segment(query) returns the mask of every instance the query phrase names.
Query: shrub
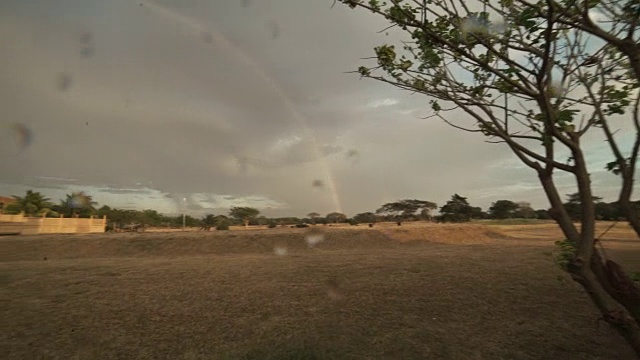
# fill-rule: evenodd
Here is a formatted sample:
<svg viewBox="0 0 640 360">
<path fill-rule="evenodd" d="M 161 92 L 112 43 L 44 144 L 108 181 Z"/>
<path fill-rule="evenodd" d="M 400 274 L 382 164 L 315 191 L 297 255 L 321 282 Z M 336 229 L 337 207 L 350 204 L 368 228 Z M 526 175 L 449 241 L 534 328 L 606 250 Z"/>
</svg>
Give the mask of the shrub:
<svg viewBox="0 0 640 360">
<path fill-rule="evenodd" d="M 227 221 L 222 221 L 216 226 L 216 230 L 229 230 L 229 222 Z"/>
</svg>

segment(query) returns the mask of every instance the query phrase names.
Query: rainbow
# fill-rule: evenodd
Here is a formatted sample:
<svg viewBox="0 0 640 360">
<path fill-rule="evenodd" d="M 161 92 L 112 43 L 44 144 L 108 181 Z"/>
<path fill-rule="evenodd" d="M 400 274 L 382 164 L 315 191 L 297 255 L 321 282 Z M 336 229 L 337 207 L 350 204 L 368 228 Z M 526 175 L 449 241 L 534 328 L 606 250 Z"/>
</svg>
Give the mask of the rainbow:
<svg viewBox="0 0 640 360">
<path fill-rule="evenodd" d="M 283 104 L 303 131 L 306 138 L 311 139 L 312 146 L 316 159 L 325 175 L 327 180 L 327 187 L 331 194 L 335 209 L 338 213 L 343 211 L 338 192 L 335 179 L 327 162 L 320 151 L 320 147 L 315 136 L 308 126 L 308 120 L 296 108 L 293 102 L 278 83 L 253 59 L 232 43 L 222 34 L 218 31 L 208 26 L 201 24 L 194 19 L 188 17 L 176 11 L 151 1 L 144 1 L 139 4 L 154 12 L 160 16 L 185 26 L 194 32 L 195 35 L 200 36 L 205 35 L 207 42 L 222 49 L 251 69 L 281 100 Z"/>
</svg>

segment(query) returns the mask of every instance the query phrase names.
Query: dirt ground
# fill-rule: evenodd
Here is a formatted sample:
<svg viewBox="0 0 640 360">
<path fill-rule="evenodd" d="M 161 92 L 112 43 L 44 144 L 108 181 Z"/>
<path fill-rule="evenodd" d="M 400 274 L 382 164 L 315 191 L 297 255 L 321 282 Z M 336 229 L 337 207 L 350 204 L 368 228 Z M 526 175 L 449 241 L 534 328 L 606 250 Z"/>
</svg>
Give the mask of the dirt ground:
<svg viewBox="0 0 640 360">
<path fill-rule="evenodd" d="M 551 225 L 452 225 L 414 224 L 346 227 L 286 228 L 234 231 L 18 236 L 0 238 L 0 306 L 3 335 L 0 340 L 2 359 L 472 359 L 634 359 L 623 340 L 602 322 L 584 292 L 555 267 L 550 253 L 561 234 Z M 601 240 L 609 256 L 623 264 L 630 271 L 640 271 L 640 242 L 626 225 L 618 224 Z M 597 227 L 599 235 L 610 225 L 604 222 Z M 319 241 L 312 248 L 304 239 Z"/>
</svg>

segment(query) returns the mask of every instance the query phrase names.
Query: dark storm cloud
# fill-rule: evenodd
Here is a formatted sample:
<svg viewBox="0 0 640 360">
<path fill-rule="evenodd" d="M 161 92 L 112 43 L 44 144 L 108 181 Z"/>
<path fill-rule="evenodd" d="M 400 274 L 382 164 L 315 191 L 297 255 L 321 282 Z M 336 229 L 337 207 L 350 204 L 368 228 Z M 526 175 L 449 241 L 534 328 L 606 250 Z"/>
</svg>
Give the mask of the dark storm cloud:
<svg viewBox="0 0 640 360">
<path fill-rule="evenodd" d="M 130 195 L 146 197 L 147 201 L 136 201 L 136 206 L 179 212 L 185 207 L 195 213 L 237 206 L 258 206 L 273 214 L 305 214 L 310 211 L 329 212 L 336 209 L 335 197 L 347 213 L 376 209 L 382 202 L 414 196 L 442 203 L 454 192 L 478 197 L 476 202 L 485 207 L 511 190 L 510 196 L 543 205 L 543 197 L 530 198 L 531 172 L 508 160 L 513 158 L 503 146 L 485 144 L 481 138 L 458 132 L 438 122 L 418 119 L 427 114 L 427 99 L 345 73 L 357 68 L 377 44 L 395 39 L 375 33 L 386 25 L 377 18 L 339 6 L 330 9 L 332 1 L 240 1 L 168 0 L 155 2 L 81 0 L 27 1 L 12 0 L 0 2 L 0 46 L 7 50 L 0 59 L 0 115 L 30 129 L 34 140 L 16 156 L 14 131 L 5 125 L 0 131 L 0 169 L 11 169 L 0 176 L 0 194 L 18 189 L 14 184 L 63 190 L 80 187 L 101 194 L 101 203 L 125 203 Z M 46 180 L 33 181 L 33 176 L 75 179 L 72 184 Z M 600 180 L 603 188 L 616 180 L 605 176 Z M 323 187 L 311 186 L 319 180 Z"/>
<path fill-rule="evenodd" d="M 118 195 L 137 194 L 143 194 L 147 196 L 153 195 L 153 191 L 149 190 L 141 189 L 123 189 L 103 188 L 99 188 L 96 190 L 106 193 Z"/>
</svg>

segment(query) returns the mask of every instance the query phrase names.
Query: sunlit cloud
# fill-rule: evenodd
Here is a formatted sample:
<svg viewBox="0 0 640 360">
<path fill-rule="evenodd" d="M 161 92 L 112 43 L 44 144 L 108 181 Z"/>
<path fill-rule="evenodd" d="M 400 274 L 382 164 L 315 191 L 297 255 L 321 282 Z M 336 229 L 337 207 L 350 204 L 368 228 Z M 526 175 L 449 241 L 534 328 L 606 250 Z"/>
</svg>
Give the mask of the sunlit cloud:
<svg viewBox="0 0 640 360">
<path fill-rule="evenodd" d="M 374 109 L 382 107 L 388 107 L 396 105 L 399 103 L 399 100 L 391 98 L 383 98 L 385 99 L 380 99 L 374 100 L 370 102 L 365 106 L 368 108 L 374 108 Z"/>
</svg>

